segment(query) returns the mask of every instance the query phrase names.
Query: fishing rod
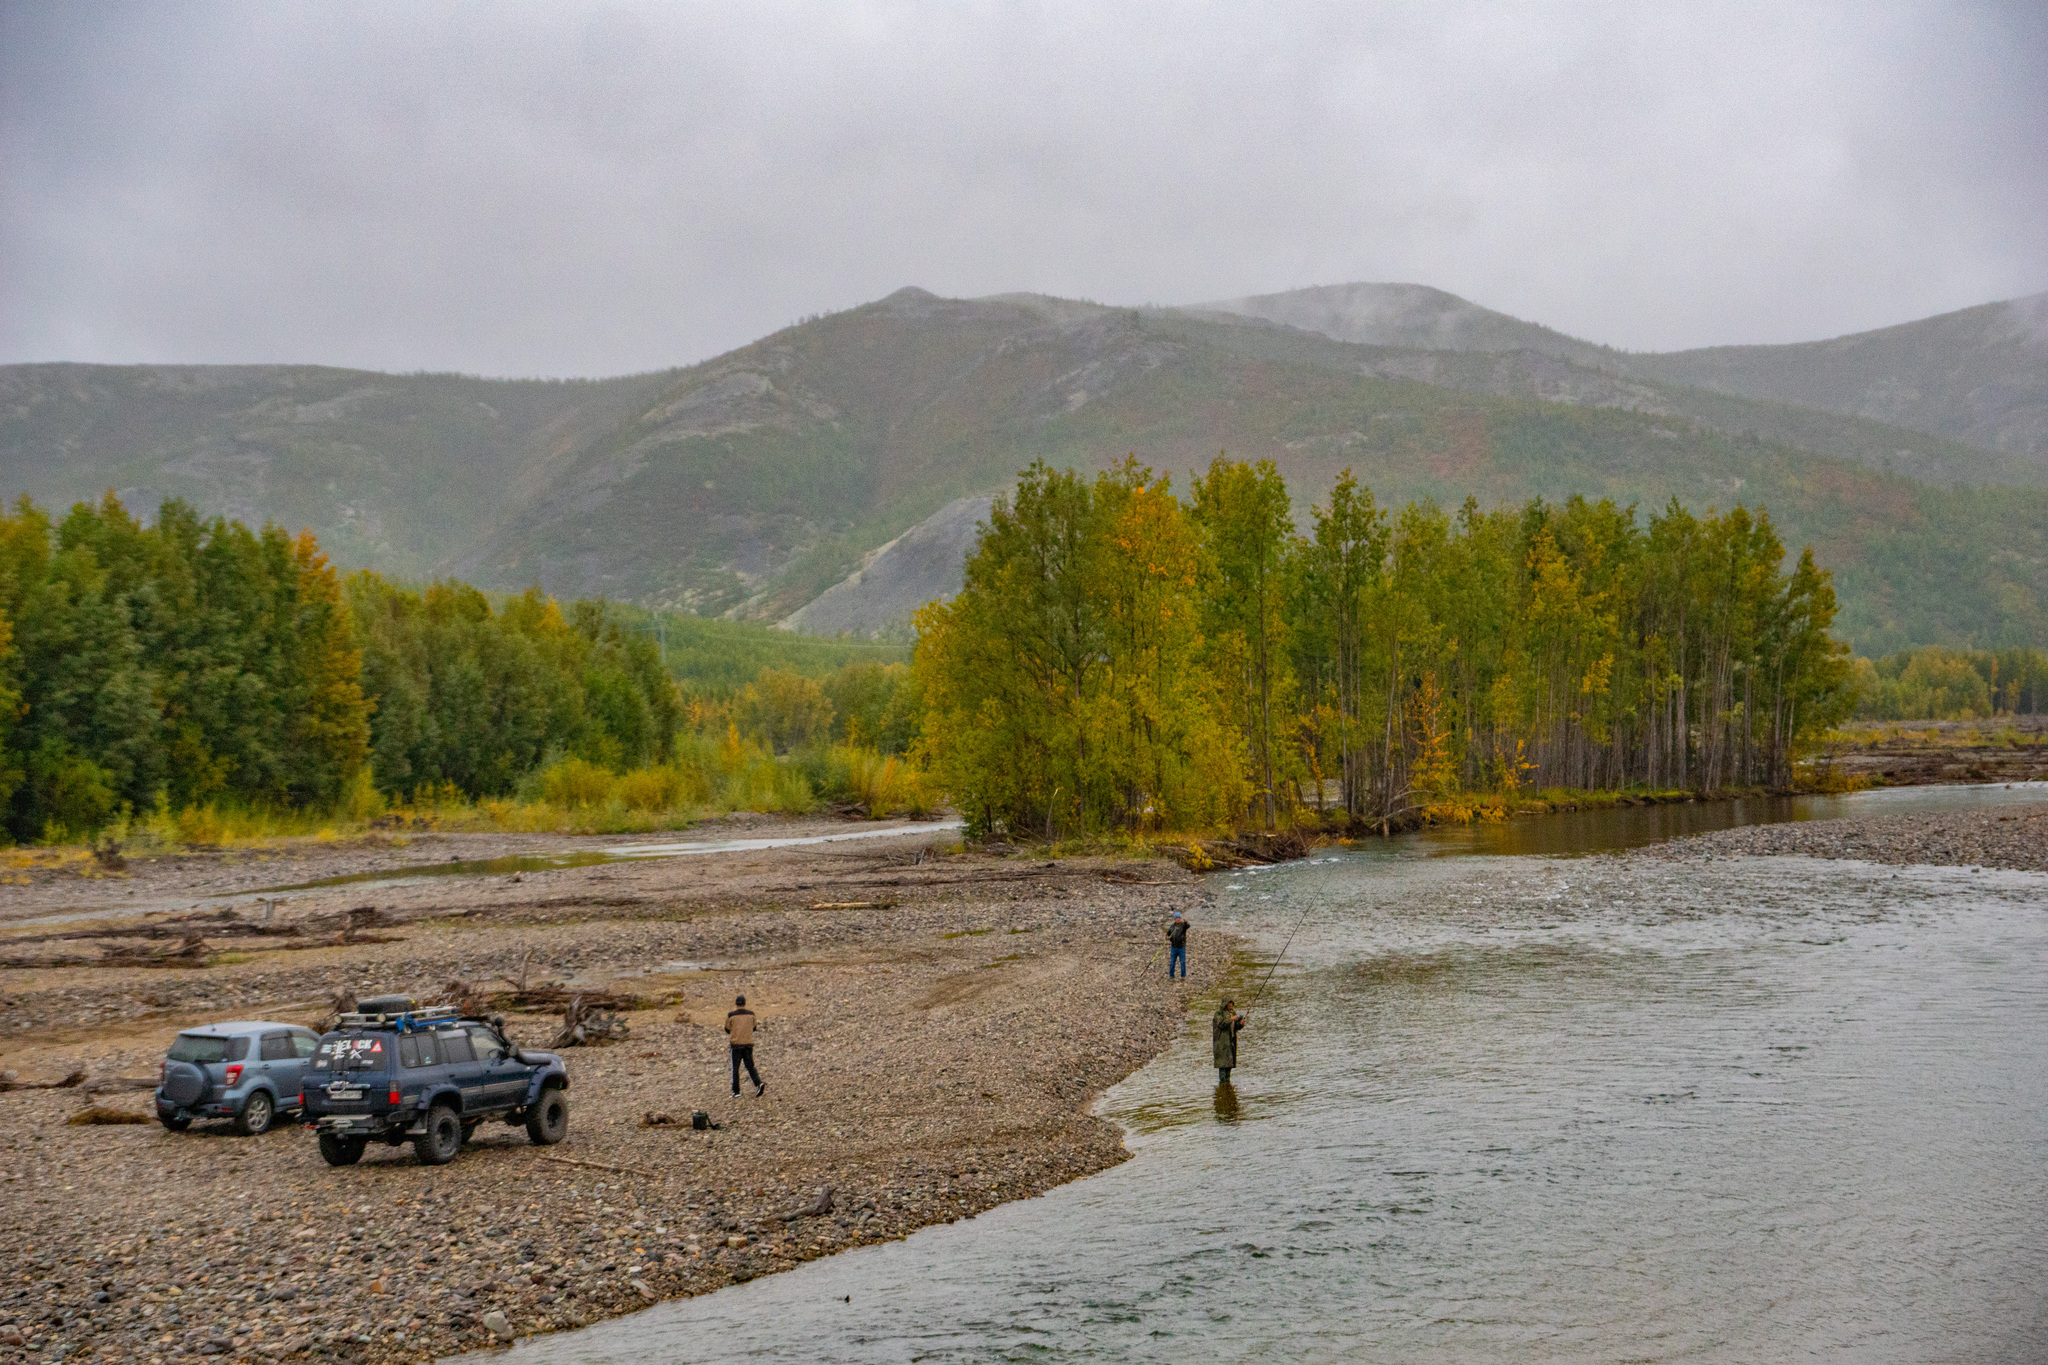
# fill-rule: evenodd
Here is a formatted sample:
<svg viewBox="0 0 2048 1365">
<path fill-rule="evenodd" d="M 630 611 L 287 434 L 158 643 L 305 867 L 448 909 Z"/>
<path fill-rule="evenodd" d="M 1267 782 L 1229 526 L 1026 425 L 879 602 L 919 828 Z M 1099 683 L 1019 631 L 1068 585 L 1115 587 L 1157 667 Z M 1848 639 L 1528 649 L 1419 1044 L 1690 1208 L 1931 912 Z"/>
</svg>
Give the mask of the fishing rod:
<svg viewBox="0 0 2048 1365">
<path fill-rule="evenodd" d="M 1269 965 L 1268 970 L 1252 999 L 1246 1006 L 1247 1013 L 1261 998 L 1280 960 L 1284 959 L 1294 937 L 1305 922 L 1320 906 L 1313 901 L 1292 928 L 1279 953 Z"/>
</svg>

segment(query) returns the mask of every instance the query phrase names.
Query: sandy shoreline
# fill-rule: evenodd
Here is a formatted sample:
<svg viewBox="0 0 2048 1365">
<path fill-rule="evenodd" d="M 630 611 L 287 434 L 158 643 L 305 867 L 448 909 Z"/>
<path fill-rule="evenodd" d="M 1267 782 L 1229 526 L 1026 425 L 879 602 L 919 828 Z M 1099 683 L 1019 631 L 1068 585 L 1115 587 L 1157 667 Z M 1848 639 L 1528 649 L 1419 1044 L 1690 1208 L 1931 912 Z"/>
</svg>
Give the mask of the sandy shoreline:
<svg viewBox="0 0 2048 1365">
<path fill-rule="evenodd" d="M 139 1126 L 67 1126 L 86 1099 L 79 1089 L 0 1093 L 0 1230 L 21 1273 L 0 1295 L 0 1358 L 168 1360 L 200 1355 L 375 1361 L 428 1359 L 489 1343 L 485 1315 L 499 1311 L 519 1335 L 586 1323 L 1030 1196 L 1124 1159 L 1119 1131 L 1086 1113 L 1094 1097 L 1176 1039 L 1230 966 L 1228 942 L 1198 933 L 1190 986 L 1167 986 L 1161 962 L 1144 969 L 1174 908 L 1199 920 L 1208 893 L 1170 863 L 946 853 L 925 839 L 881 840 L 398 886 L 344 887 L 294 898 L 284 913 L 312 920 L 370 902 L 397 943 L 265 952 L 207 968 L 74 967 L 0 971 L 0 1065 L 32 1080 L 83 1067 L 93 1077 L 149 1074 L 177 1026 L 232 1016 L 311 1021 L 336 986 L 430 992 L 443 981 L 518 975 L 683 999 L 633 1016 L 627 1043 L 570 1051 L 571 1139 L 545 1153 L 498 1125 L 446 1169 L 414 1165 L 409 1148 L 374 1149 L 357 1168 L 329 1170 L 302 1129 L 249 1138 Z M 729 1097 L 719 1021 L 738 990 L 760 1008 L 765 1099 Z M 179 871 L 130 866 L 158 890 L 240 874 L 199 862 Z M 709 1111 L 718 1132 L 641 1126 L 643 1113 Z M 111 878 L 59 890 L 74 906 L 125 894 Z M 374 849 L 299 857 L 299 871 L 376 857 Z M 832 1213 L 781 1221 L 829 1184 Z M 515 1034 L 542 1043 L 553 1017 L 512 1018 Z M 101 1105 L 148 1113 L 146 1092 L 96 1096 Z"/>
</svg>

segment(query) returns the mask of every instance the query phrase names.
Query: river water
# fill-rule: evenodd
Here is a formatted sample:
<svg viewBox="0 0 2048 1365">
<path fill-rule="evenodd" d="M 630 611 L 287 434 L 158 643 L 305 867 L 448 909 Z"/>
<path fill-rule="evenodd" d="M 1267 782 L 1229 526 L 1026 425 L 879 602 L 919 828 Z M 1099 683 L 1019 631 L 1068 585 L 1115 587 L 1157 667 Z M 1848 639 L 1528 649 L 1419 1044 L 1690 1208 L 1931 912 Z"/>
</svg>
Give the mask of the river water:
<svg viewBox="0 0 2048 1365">
<path fill-rule="evenodd" d="M 2015 1362 L 2048 1360 L 2048 875 L 1783 859 L 1562 857 L 1499 850 L 1529 837 L 1575 852 L 1649 841 L 1638 811 L 1569 817 L 1546 833 L 1452 831 L 1213 881 L 1218 903 L 1197 920 L 1243 934 L 1286 957 L 1251 1016 L 1232 1089 L 1217 1088 L 1202 1018 L 1180 1044 L 1107 1094 L 1100 1111 L 1127 1127 L 1133 1160 L 1103 1174 L 962 1222 L 571 1333 L 519 1343 L 507 1365 L 697 1361 L 1666 1361 Z M 1891 811 L 2048 796 L 2043 790 L 1976 789 L 1846 799 L 1844 810 Z"/>
</svg>

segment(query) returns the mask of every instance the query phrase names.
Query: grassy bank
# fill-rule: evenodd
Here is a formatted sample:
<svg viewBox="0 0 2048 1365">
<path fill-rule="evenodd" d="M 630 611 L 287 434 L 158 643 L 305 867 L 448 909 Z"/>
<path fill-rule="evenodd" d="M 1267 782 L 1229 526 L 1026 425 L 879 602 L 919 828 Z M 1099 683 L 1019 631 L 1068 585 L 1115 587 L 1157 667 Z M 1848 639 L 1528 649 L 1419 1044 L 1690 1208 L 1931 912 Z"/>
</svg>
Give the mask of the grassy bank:
<svg viewBox="0 0 2048 1365">
<path fill-rule="evenodd" d="M 336 805 L 326 809 L 281 809 L 218 802 L 118 815 L 89 847 L 56 836 L 42 848 L 10 850 L 7 865 L 23 868 L 94 859 L 110 864 L 123 853 L 165 852 L 185 848 L 253 847 L 284 839 L 342 840 L 374 833 L 442 831 L 583 835 L 683 830 L 708 817 L 742 811 L 803 815 L 824 811 L 858 817 L 923 816 L 940 805 L 922 774 L 904 760 L 858 744 L 822 744 L 779 756 L 730 728 L 722 741 L 695 735 L 680 737 L 673 762 L 619 771 L 575 757 L 556 760 L 531 775 L 502 797 L 468 797 L 451 785 L 419 788 L 394 801 L 360 775 Z"/>
</svg>

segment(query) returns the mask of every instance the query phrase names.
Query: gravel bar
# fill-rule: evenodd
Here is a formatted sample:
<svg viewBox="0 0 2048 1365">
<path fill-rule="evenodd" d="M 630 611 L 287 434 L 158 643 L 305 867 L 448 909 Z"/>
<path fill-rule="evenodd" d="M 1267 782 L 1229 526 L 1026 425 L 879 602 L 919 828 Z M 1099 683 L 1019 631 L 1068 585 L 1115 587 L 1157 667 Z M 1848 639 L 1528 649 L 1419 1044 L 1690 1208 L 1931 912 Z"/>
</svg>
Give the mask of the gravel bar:
<svg viewBox="0 0 2048 1365">
<path fill-rule="evenodd" d="M 1093 1098 L 1184 1034 L 1234 969 L 1230 940 L 1196 931 L 1191 981 L 1170 986 L 1150 956 L 1176 908 L 1200 923 L 1209 893 L 1171 863 L 1098 859 L 1039 860 L 903 846 L 888 850 L 834 845 L 674 863 L 468 880 L 375 893 L 405 941 L 233 956 L 207 969 L 54 968 L 0 972 L 0 1063 L 28 1079 L 149 1075 L 176 1028 L 225 1016 L 314 1021 L 336 989 L 433 989 L 451 978 L 530 977 L 681 999 L 631 1016 L 627 1042 L 569 1051 L 571 1138 L 553 1149 L 531 1147 L 521 1130 L 493 1124 L 447 1168 L 420 1167 L 408 1148 L 375 1147 L 356 1168 L 325 1168 L 304 1128 L 243 1139 L 218 1126 L 173 1136 L 153 1123 L 72 1126 L 86 1104 L 149 1115 L 150 1095 L 39 1089 L 0 1093 L 0 1230 L 12 1274 L 0 1288 L 0 1360 L 162 1362 L 217 1355 L 232 1360 L 419 1361 L 617 1315 L 668 1297 L 697 1294 L 1040 1193 L 1124 1160 L 1120 1131 L 1088 1113 Z M 729 1096 L 722 1018 L 741 990 L 761 1015 L 756 1047 L 767 1095 Z M 529 1046 L 545 1043 L 556 1019 L 512 1015 L 510 1031 Z M 308 899 L 312 914 L 364 889 Z M 650 1111 L 682 1118 L 682 1126 L 643 1126 Z M 688 1128 L 691 1111 L 707 1111 L 716 1130 Z"/>
<path fill-rule="evenodd" d="M 1962 866 L 2048 872 L 2048 803 L 2027 803 L 1957 813 L 1860 817 L 1742 827 L 1684 838 L 1643 850 L 1643 855 L 1677 860 L 1737 856 L 1798 856 L 1903 865 Z"/>
</svg>

